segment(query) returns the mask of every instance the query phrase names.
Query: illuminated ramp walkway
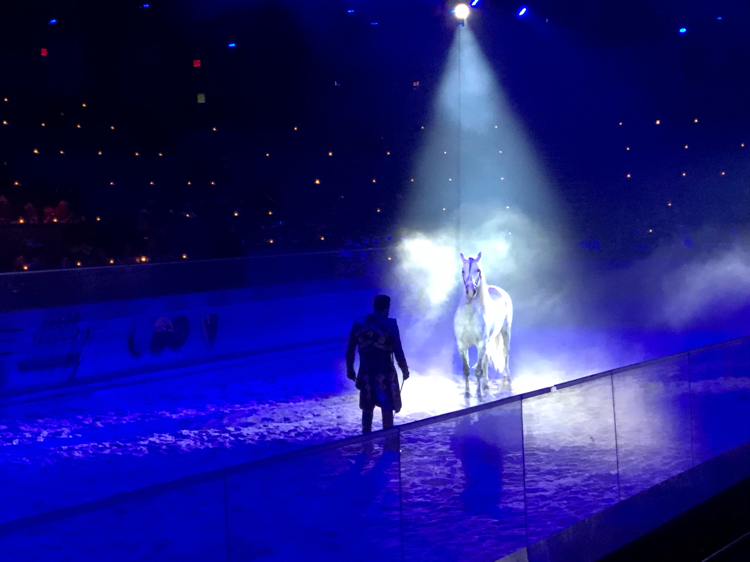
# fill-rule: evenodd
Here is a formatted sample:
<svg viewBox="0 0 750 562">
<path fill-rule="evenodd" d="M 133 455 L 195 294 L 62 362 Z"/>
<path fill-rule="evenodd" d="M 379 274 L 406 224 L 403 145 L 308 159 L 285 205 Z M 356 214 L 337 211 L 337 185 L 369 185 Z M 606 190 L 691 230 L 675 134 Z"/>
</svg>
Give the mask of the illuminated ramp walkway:
<svg viewBox="0 0 750 562">
<path fill-rule="evenodd" d="M 0 554 L 10 560 L 159 560 L 234 561 L 257 560 L 397 561 L 596 560 L 703 501 L 750 477 L 750 336 L 416 422 L 365 437 L 352 438 L 175 481 L 0 525 Z"/>
</svg>

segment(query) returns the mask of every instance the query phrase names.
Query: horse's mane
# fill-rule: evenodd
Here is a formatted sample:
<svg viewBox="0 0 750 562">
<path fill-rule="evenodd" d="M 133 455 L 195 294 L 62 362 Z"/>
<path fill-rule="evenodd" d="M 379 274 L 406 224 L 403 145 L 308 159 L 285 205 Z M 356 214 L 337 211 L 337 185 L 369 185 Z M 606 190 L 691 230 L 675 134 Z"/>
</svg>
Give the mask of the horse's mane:
<svg viewBox="0 0 750 562">
<path fill-rule="evenodd" d="M 477 260 L 476 258 L 469 257 L 471 258 L 468 258 L 469 262 L 469 266 L 470 268 L 472 264 L 475 264 L 476 268 L 483 274 L 484 274 L 483 266 L 481 264 L 481 260 Z"/>
</svg>

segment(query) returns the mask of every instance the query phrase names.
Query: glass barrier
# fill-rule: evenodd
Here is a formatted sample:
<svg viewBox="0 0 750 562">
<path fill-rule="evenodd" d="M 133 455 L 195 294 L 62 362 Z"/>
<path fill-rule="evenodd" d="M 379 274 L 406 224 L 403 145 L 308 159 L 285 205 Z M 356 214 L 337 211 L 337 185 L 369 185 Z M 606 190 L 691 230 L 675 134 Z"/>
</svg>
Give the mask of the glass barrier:
<svg viewBox="0 0 750 562">
<path fill-rule="evenodd" d="M 92 507 L 90 511 L 16 527 L 0 524 L 0 550 L 21 559 L 196 560 L 295 560 L 423 562 L 445 560 L 488 562 L 500 559 L 734 447 L 750 440 L 750 337 L 632 367 L 400 427 L 365 438 L 356 438 L 209 474 L 203 483 L 186 482 L 185 488 L 164 492 L 133 493 L 130 501 L 118 500 L 110 507 Z"/>
<path fill-rule="evenodd" d="M 611 377 L 605 376 L 522 400 L 525 464 L 528 542 L 532 543 L 590 516 L 618 501 L 617 462 Z"/>
<path fill-rule="evenodd" d="M 690 367 L 691 401 L 693 445 L 693 464 L 699 464 L 749 440 L 750 434 L 750 338 L 746 340 L 695 351 L 689 353 Z"/>
<path fill-rule="evenodd" d="M 4 559 L 26 562 L 41 560 L 48 562 L 105 560 L 115 562 L 131 562 L 135 560 L 167 561 L 225 562 L 227 558 L 225 525 L 224 482 L 219 479 L 95 510 L 32 526 L 4 536 L 0 535 L 0 551 Z"/>
<path fill-rule="evenodd" d="M 307 455 L 282 463 L 273 464 L 247 472 L 227 477 L 227 507 L 230 559 L 238 561 L 261 559 L 265 561 L 322 560 L 336 562 L 397 560 L 401 558 L 399 482 L 399 456 L 397 442 L 386 451 L 387 439 L 377 436 L 368 441 L 343 446 L 320 453 Z"/>
<path fill-rule="evenodd" d="M 691 452 L 690 398 L 689 389 L 689 368 L 687 355 L 681 355 L 612 374 L 614 397 L 620 491 L 620 500 L 625 499 L 692 467 Z"/>
<path fill-rule="evenodd" d="M 406 428 L 401 431 L 401 465 L 404 561 L 480 560 L 492 561 L 526 546 L 526 533 L 523 486 L 523 455 L 520 399 L 494 408 L 415 428 Z"/>
</svg>

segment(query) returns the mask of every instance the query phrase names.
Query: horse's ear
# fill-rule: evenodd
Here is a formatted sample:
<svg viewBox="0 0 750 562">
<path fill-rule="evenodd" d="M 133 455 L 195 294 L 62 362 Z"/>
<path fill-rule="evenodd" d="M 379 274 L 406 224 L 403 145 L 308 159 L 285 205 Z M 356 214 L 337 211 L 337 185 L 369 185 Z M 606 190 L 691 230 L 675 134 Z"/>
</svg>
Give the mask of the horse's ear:
<svg viewBox="0 0 750 562">
<path fill-rule="evenodd" d="M 479 261 L 481 259 L 482 255 L 482 254 L 480 251 L 475 259 L 475 261 Z"/>
<path fill-rule="evenodd" d="M 463 263 L 466 263 L 468 261 L 463 254 L 464 253 L 460 253 L 460 257 Z"/>
</svg>

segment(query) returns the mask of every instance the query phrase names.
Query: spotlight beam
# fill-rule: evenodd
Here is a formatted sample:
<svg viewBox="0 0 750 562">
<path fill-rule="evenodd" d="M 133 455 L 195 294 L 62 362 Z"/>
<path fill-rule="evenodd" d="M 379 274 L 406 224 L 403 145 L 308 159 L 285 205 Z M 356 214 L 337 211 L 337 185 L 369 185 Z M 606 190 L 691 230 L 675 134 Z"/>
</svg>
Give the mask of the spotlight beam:
<svg viewBox="0 0 750 562">
<path fill-rule="evenodd" d="M 519 119 L 469 26 L 456 30 L 423 144 L 415 164 L 409 204 L 404 207 L 406 230 L 448 234 L 461 251 L 476 252 L 483 249 L 473 245 L 474 231 L 488 220 L 509 215 L 508 211 L 529 213 L 547 224 L 549 228 L 558 221 L 559 206 L 545 169 L 523 124 Z M 517 236 L 515 228 L 498 230 L 497 236 L 504 238 Z"/>
</svg>

